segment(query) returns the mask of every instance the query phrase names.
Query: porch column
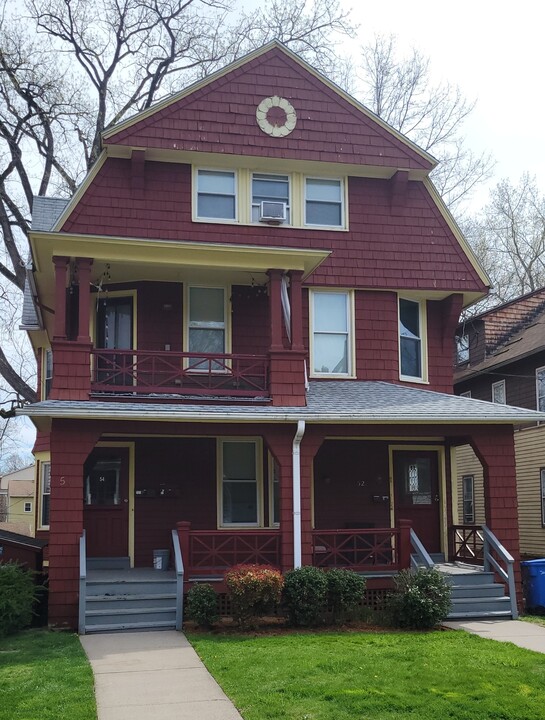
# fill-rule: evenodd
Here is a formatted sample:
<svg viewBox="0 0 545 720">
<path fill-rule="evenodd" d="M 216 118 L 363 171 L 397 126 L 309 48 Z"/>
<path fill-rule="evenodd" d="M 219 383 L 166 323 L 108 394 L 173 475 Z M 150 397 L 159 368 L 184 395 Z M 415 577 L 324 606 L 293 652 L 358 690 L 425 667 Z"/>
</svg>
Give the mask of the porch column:
<svg viewBox="0 0 545 720">
<path fill-rule="evenodd" d="M 89 327 L 90 313 L 90 278 L 93 259 L 89 258 L 76 258 L 79 288 L 78 329 L 77 342 L 83 342 L 90 343 Z"/>
<path fill-rule="evenodd" d="M 270 324 L 270 352 L 279 351 L 283 350 L 282 331 L 282 313 L 281 286 L 283 271 L 278 269 L 270 269 L 267 273 L 269 277 L 269 302 Z"/>
<path fill-rule="evenodd" d="M 76 423 L 66 420 L 53 420 L 50 438 L 51 446 L 51 482 L 49 548 L 49 622 L 51 626 L 77 629 L 78 623 L 79 574 L 79 542 L 83 529 L 83 466 L 86 459 L 100 437 L 100 432 L 96 423 Z"/>
<path fill-rule="evenodd" d="M 291 349 L 294 351 L 304 352 L 303 337 L 302 304 L 302 281 L 303 271 L 292 271 L 289 272 L 290 280 L 290 295 L 291 317 Z"/>
<path fill-rule="evenodd" d="M 498 426 L 473 434 L 470 441 L 472 447 L 483 467 L 486 524 L 515 559 L 514 568 L 517 591 L 517 600 L 520 606 L 522 595 L 520 568 L 520 556 L 518 518 L 518 507 L 513 426 Z"/>
<path fill-rule="evenodd" d="M 313 565 L 313 543 L 312 539 L 313 523 L 313 511 L 312 502 L 313 498 L 314 460 L 325 438 L 325 431 L 320 427 L 307 425 L 306 432 L 301 444 L 301 519 L 302 541 L 302 565 Z"/>
<path fill-rule="evenodd" d="M 54 264 L 55 272 L 55 305 L 54 340 L 61 340 L 66 339 L 66 296 L 67 274 L 68 265 L 69 261 L 69 257 L 61 256 L 54 256 L 52 259 Z"/>
</svg>

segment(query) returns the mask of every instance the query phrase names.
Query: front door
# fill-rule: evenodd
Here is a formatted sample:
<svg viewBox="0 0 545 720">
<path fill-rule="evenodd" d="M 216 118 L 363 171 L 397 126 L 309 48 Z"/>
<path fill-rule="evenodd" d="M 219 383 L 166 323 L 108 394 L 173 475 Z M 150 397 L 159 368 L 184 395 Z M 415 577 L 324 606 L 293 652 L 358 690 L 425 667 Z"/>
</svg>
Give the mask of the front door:
<svg viewBox="0 0 545 720">
<path fill-rule="evenodd" d="M 438 453 L 434 451 L 393 451 L 393 466 L 395 513 L 396 525 L 400 519 L 407 519 L 412 521 L 412 526 L 424 546 L 429 553 L 436 553 L 441 551 L 440 542 L 440 506 L 438 472 Z"/>
<path fill-rule="evenodd" d="M 125 557 L 129 556 L 128 541 L 128 516 L 129 512 L 128 481 L 128 450 L 124 448 L 96 448 L 89 457 L 84 468 L 84 526 L 86 531 L 87 557 Z"/>
</svg>

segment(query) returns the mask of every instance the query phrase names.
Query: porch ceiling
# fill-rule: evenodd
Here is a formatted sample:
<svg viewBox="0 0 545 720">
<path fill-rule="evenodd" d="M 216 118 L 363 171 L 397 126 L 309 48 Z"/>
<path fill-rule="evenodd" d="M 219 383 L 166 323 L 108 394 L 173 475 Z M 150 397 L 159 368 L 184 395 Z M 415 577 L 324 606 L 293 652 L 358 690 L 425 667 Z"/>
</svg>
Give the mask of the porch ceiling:
<svg viewBox="0 0 545 720">
<path fill-rule="evenodd" d="M 199 404 L 198 399 L 185 397 L 185 404 L 142 402 L 89 401 L 45 401 L 19 409 L 17 414 L 30 416 L 39 429 L 46 429 L 52 418 L 161 421 L 176 422 L 255 422 L 272 423 L 305 421 L 312 424 L 328 423 L 349 424 L 445 424 L 449 425 L 492 424 L 525 425 L 545 421 L 545 413 L 384 382 L 348 381 L 310 382 L 306 407 L 240 406 L 222 404 Z"/>
</svg>

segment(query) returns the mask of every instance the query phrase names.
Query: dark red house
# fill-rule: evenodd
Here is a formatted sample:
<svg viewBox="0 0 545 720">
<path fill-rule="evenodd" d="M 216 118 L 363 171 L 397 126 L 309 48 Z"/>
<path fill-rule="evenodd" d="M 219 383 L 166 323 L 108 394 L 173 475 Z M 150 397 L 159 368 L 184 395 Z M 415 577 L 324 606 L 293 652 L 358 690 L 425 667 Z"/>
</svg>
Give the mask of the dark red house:
<svg viewBox="0 0 545 720">
<path fill-rule="evenodd" d="M 197 577 L 219 578 L 227 566 L 242 561 L 268 562 L 285 569 L 302 564 L 350 566 L 376 578 L 375 587 L 411 560 L 411 526 L 429 553 L 452 553 L 451 528 L 456 522 L 454 447 L 469 441 L 484 466 L 488 526 L 516 558 L 518 538 L 512 425 L 536 420 L 534 412 L 452 396 L 452 342 L 461 309 L 487 292 L 487 280 L 430 181 L 435 160 L 275 42 L 107 132 L 99 159 L 72 200 L 36 198 L 31 239 L 33 260 L 24 319 L 40 361 L 42 401 L 23 409 L 40 430 L 35 450 L 39 468 L 38 536 L 49 539 L 50 623 L 76 626 L 87 558 L 125 558 L 129 568 L 152 568 L 155 550 L 180 545 L 187 582 Z"/>
</svg>

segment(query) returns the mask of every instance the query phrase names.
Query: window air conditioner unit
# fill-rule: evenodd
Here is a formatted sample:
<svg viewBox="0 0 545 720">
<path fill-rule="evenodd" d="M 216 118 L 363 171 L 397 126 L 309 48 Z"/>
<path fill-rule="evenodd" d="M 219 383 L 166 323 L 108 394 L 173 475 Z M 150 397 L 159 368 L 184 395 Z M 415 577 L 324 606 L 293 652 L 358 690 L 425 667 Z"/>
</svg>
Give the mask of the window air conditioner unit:
<svg viewBox="0 0 545 720">
<path fill-rule="evenodd" d="M 273 201 L 261 201 L 259 209 L 259 222 L 275 223 L 279 224 L 286 221 L 287 214 L 286 212 L 287 208 L 285 202 Z"/>
</svg>

